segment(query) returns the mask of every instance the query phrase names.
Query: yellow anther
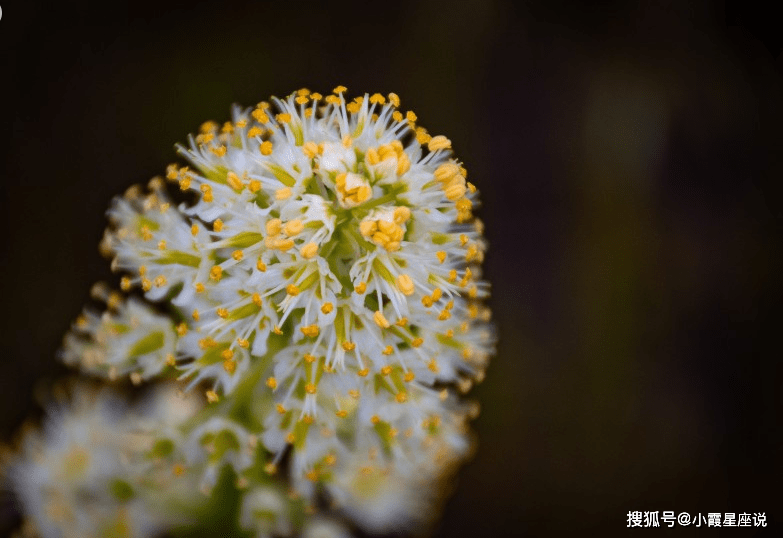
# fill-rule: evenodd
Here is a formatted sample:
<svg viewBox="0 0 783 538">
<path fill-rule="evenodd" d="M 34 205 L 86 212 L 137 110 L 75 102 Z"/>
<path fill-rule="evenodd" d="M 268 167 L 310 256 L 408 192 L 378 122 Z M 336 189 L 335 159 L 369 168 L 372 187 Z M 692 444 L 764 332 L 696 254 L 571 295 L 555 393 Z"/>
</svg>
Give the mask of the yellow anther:
<svg viewBox="0 0 783 538">
<path fill-rule="evenodd" d="M 381 160 L 377 150 L 371 147 L 367 151 L 365 155 L 365 161 L 367 164 L 374 165 L 378 164 Z"/>
<path fill-rule="evenodd" d="M 254 304 L 259 307 L 261 307 L 263 303 L 262 299 L 259 293 L 258 294 L 257 292 L 252 294 L 251 299 Z"/>
<path fill-rule="evenodd" d="M 215 232 L 219 232 L 223 230 L 224 224 L 222 220 L 218 218 L 214 221 L 213 225 L 213 229 Z"/>
<path fill-rule="evenodd" d="M 407 326 L 408 322 L 408 318 L 406 317 L 402 317 L 395 322 L 395 325 L 403 327 Z"/>
<path fill-rule="evenodd" d="M 360 232 L 362 236 L 368 237 L 374 234 L 378 228 L 376 221 L 366 220 L 361 222 L 359 226 Z"/>
<path fill-rule="evenodd" d="M 439 373 L 439 367 L 435 358 L 432 358 L 429 362 L 427 366 L 429 370 L 435 373 Z"/>
<path fill-rule="evenodd" d="M 378 93 L 374 93 L 370 98 L 370 103 L 375 104 L 385 104 L 386 100 L 386 98 L 382 95 Z"/>
<path fill-rule="evenodd" d="M 281 415 L 286 413 L 286 409 L 285 408 L 282 404 L 278 403 L 277 405 L 276 403 L 276 411 Z"/>
<path fill-rule="evenodd" d="M 388 98 L 390 103 L 395 107 L 399 107 L 400 105 L 400 100 L 399 96 L 395 93 L 394 94 L 393 92 L 388 94 Z"/>
<path fill-rule="evenodd" d="M 437 319 L 442 321 L 447 320 L 451 317 L 451 313 L 447 309 L 443 309 L 440 313 Z"/>
<path fill-rule="evenodd" d="M 394 209 L 393 216 L 394 222 L 399 225 L 405 223 L 410 219 L 411 213 L 410 208 L 403 206 L 399 206 Z"/>
<path fill-rule="evenodd" d="M 335 415 L 340 418 L 345 418 L 347 415 L 348 414 L 346 410 L 340 410 L 336 412 Z"/>
<path fill-rule="evenodd" d="M 294 284 L 289 284 L 286 288 L 286 290 L 287 294 L 291 296 L 295 296 L 299 294 L 300 292 L 299 288 Z"/>
<path fill-rule="evenodd" d="M 376 324 L 381 328 L 387 328 L 391 325 L 389 322 L 380 310 L 374 313 L 373 318 Z"/>
<path fill-rule="evenodd" d="M 178 324 L 176 329 L 179 336 L 185 336 L 186 333 L 187 335 L 188 328 L 186 323 L 184 322 L 180 322 L 182 323 Z"/>
<path fill-rule="evenodd" d="M 409 296 L 414 293 L 414 284 L 410 276 L 406 274 L 400 274 L 397 279 L 397 287 L 404 295 Z"/>
<path fill-rule="evenodd" d="M 248 348 L 249 346 L 249 340 L 240 338 L 238 336 L 237 340 L 237 344 L 242 348 Z"/>
<path fill-rule="evenodd" d="M 331 313 L 333 309 L 334 308 L 332 303 L 330 302 L 325 302 L 321 307 L 321 309 L 322 313 L 327 314 Z"/>
<path fill-rule="evenodd" d="M 361 377 L 365 377 L 369 374 L 369 370 L 368 368 L 364 368 L 362 369 L 357 371 L 357 375 Z"/>
<path fill-rule="evenodd" d="M 377 415 L 373 415 L 370 420 L 373 425 L 378 424 L 381 420 L 379 416 Z"/>
<path fill-rule="evenodd" d="M 438 259 L 441 264 L 444 263 L 447 255 L 448 254 L 444 251 L 438 251 L 437 250 L 436 255 Z"/>
<path fill-rule="evenodd" d="M 442 296 L 442 291 L 440 288 L 436 288 L 431 295 L 433 301 L 438 301 Z"/>
<path fill-rule="evenodd" d="M 251 180 L 249 183 L 248 187 L 251 192 L 251 193 L 255 193 L 259 191 L 261 188 L 261 182 L 258 180 Z"/>
<path fill-rule="evenodd" d="M 145 225 L 141 227 L 141 234 L 142 238 L 144 241 L 148 241 L 152 239 L 152 234 L 149 229 L 149 227 Z"/>
<path fill-rule="evenodd" d="M 308 353 L 306 353 L 303 355 L 303 359 L 309 364 L 313 363 L 315 360 L 315 356 L 312 355 Z"/>
<path fill-rule="evenodd" d="M 403 120 L 403 116 L 401 112 L 399 111 L 394 111 L 392 114 L 393 121 L 400 122 Z"/>
<path fill-rule="evenodd" d="M 152 281 L 145 277 L 141 279 L 141 284 L 142 290 L 146 292 L 150 290 L 152 286 Z"/>
<path fill-rule="evenodd" d="M 317 390 L 317 386 L 311 383 L 309 383 L 305 385 L 305 390 L 307 394 L 316 394 Z"/>
<path fill-rule="evenodd" d="M 264 466 L 264 470 L 267 474 L 272 475 L 276 474 L 277 468 L 275 464 L 270 462 Z"/>
<path fill-rule="evenodd" d="M 346 341 L 345 340 L 342 344 L 343 349 L 346 351 L 352 351 L 355 349 L 356 345 L 354 342 Z"/>
<path fill-rule="evenodd" d="M 340 104 L 340 100 L 337 96 L 333 95 L 330 95 L 326 96 L 325 101 L 329 104 L 336 105 Z"/>
<path fill-rule="evenodd" d="M 130 278 L 126 276 L 124 276 L 123 278 L 122 276 L 120 283 L 120 287 L 122 291 L 129 291 L 132 285 Z"/>
<path fill-rule="evenodd" d="M 308 337 L 315 337 L 319 335 L 320 329 L 317 324 L 313 324 L 308 326 L 302 327 L 300 329 L 303 334 Z"/>
<path fill-rule="evenodd" d="M 338 94 L 343 93 L 347 91 L 347 89 L 346 87 L 342 85 L 339 85 L 333 89 L 333 93 L 336 94 Z"/>
<path fill-rule="evenodd" d="M 232 258 L 237 261 L 241 261 L 243 258 L 243 251 L 241 250 L 235 250 L 232 254 Z"/>
<path fill-rule="evenodd" d="M 275 199 L 279 201 L 286 200 L 292 196 L 292 191 L 290 187 L 284 187 L 275 191 Z"/>
<path fill-rule="evenodd" d="M 423 343 L 424 341 L 422 337 L 417 337 L 411 341 L 411 346 L 415 348 L 420 347 Z"/>
<path fill-rule="evenodd" d="M 229 313 L 227 309 L 225 308 L 217 308 L 216 312 L 219 317 L 224 319 L 228 317 Z"/>
<path fill-rule="evenodd" d="M 211 190 L 209 190 L 203 193 L 203 200 L 208 203 L 211 203 L 213 200 L 213 194 Z"/>
<path fill-rule="evenodd" d="M 266 381 L 266 385 L 270 388 L 274 390 L 277 386 L 277 381 L 275 377 L 268 377 Z"/>
<path fill-rule="evenodd" d="M 396 171 L 397 175 L 400 176 L 407 172 L 411 168 L 411 163 L 409 158 L 406 153 L 402 153 L 398 155 L 398 163 Z"/>
<path fill-rule="evenodd" d="M 210 147 L 210 151 L 214 154 L 219 157 L 222 157 L 226 155 L 227 149 L 225 145 L 219 145 L 221 146 L 214 147 Z"/>
<path fill-rule="evenodd" d="M 210 279 L 217 281 L 221 281 L 220 280 L 222 276 L 222 267 L 218 265 L 216 265 L 211 268 L 210 273 Z"/>
<path fill-rule="evenodd" d="M 233 349 L 227 348 L 221 352 L 221 355 L 222 359 L 227 361 L 233 359 L 234 353 Z"/>
<path fill-rule="evenodd" d="M 191 184 L 191 178 L 188 176 L 182 178 L 179 182 L 179 184 L 180 190 L 185 191 L 189 189 Z"/>
<path fill-rule="evenodd" d="M 385 355 L 391 355 L 393 352 L 393 347 L 390 345 L 388 345 L 382 350 L 382 354 Z"/>
<path fill-rule="evenodd" d="M 421 127 L 417 127 L 415 131 L 416 131 L 416 138 L 419 143 L 423 145 L 428 143 L 432 137 L 428 134 L 427 130 Z"/>
<path fill-rule="evenodd" d="M 348 391 L 348 395 L 355 399 L 359 399 L 360 398 L 360 394 L 358 390 L 354 389 L 352 389 Z"/>
<path fill-rule="evenodd" d="M 431 151 L 435 151 L 443 149 L 447 149 L 451 148 L 451 141 L 444 136 L 438 135 L 429 140 L 428 145 L 428 149 Z"/>
<path fill-rule="evenodd" d="M 406 382 L 410 382 L 414 380 L 415 378 L 415 374 L 411 371 L 409 371 L 404 374 L 403 379 Z"/>
<path fill-rule="evenodd" d="M 176 180 L 179 174 L 176 164 L 169 164 L 166 169 L 166 178 L 169 180 Z"/>
<path fill-rule="evenodd" d="M 258 271 L 265 272 L 266 270 L 266 264 L 259 258 L 257 261 L 256 267 Z"/>
<path fill-rule="evenodd" d="M 346 108 L 350 113 L 354 114 L 358 113 L 361 107 L 359 103 L 355 102 L 352 102 L 348 104 L 347 103 Z"/>
<path fill-rule="evenodd" d="M 245 185 L 242 182 L 239 178 L 236 173 L 230 171 L 227 175 L 226 180 L 228 184 L 231 188 L 235 190 L 239 190 L 243 189 Z"/>
<path fill-rule="evenodd" d="M 301 256 L 306 259 L 310 259 L 316 256 L 318 252 L 318 246 L 315 242 L 311 242 L 301 247 L 300 252 Z"/>
<path fill-rule="evenodd" d="M 417 115 L 412 111 L 407 111 L 406 114 L 406 120 L 410 122 L 414 122 L 417 121 Z"/>
<path fill-rule="evenodd" d="M 300 95 L 295 100 L 296 103 L 302 105 L 302 104 L 306 104 L 309 100 L 310 99 L 306 96 Z"/>
<path fill-rule="evenodd" d="M 161 250 L 165 250 L 167 245 L 165 240 L 160 240 L 158 244 L 158 249 Z"/>
<path fill-rule="evenodd" d="M 455 201 L 463 197 L 466 191 L 464 184 L 456 183 L 451 185 L 444 189 L 444 193 L 447 199 L 451 201 Z M 457 176 L 457 178 L 461 178 L 461 176 Z"/>
<path fill-rule="evenodd" d="M 318 150 L 318 146 L 314 141 L 309 141 L 304 144 L 302 148 L 303 152 L 307 157 L 311 159 L 318 155 L 319 151 Z"/>
<path fill-rule="evenodd" d="M 433 301 L 431 297 L 429 296 L 424 296 L 421 298 L 421 302 L 425 307 L 429 308 L 433 305 Z"/>
<path fill-rule="evenodd" d="M 288 221 L 285 225 L 283 229 L 286 234 L 290 237 L 294 236 L 301 232 L 304 228 L 304 224 L 301 219 L 295 219 Z"/>
<path fill-rule="evenodd" d="M 305 473 L 305 477 L 309 480 L 315 483 L 318 479 L 318 471 L 314 469 L 310 470 Z"/>
<path fill-rule="evenodd" d="M 250 138 L 254 138 L 263 134 L 263 129 L 257 126 L 253 126 L 248 130 L 247 135 Z"/>
<path fill-rule="evenodd" d="M 286 441 L 288 444 L 292 444 L 296 441 L 296 437 L 294 433 L 293 432 L 289 432 L 286 436 Z"/>
<path fill-rule="evenodd" d="M 458 274 L 457 276 L 457 271 L 454 269 L 453 269 L 449 271 L 448 279 L 446 279 L 450 282 L 452 282 L 456 281 Z"/>
<path fill-rule="evenodd" d="M 191 227 L 191 233 L 194 237 L 195 236 L 197 235 L 199 231 L 199 227 L 197 224 L 193 224 Z"/>
<path fill-rule="evenodd" d="M 399 403 L 403 403 L 407 401 L 407 393 L 405 392 L 399 392 L 395 397 L 396 401 Z M 391 435 L 391 430 L 390 433 Z"/>
<path fill-rule="evenodd" d="M 217 394 L 214 390 L 209 390 L 207 391 L 206 392 L 206 397 L 208 402 L 210 403 L 214 403 L 220 400 Z"/>
<path fill-rule="evenodd" d="M 260 144 L 259 149 L 262 154 L 263 155 L 267 156 L 271 154 L 273 150 L 273 145 L 271 141 L 264 141 L 264 142 Z"/>
<path fill-rule="evenodd" d="M 273 236 L 279 234 L 282 229 L 282 220 L 275 218 L 267 221 L 265 225 L 265 228 L 268 235 Z"/>
<path fill-rule="evenodd" d="M 200 319 L 200 315 L 198 309 L 194 309 L 192 313 L 192 318 L 196 321 L 198 321 Z"/>
<path fill-rule="evenodd" d="M 357 285 L 356 285 L 354 289 L 356 293 L 361 294 L 365 293 L 366 289 L 366 284 L 365 282 L 361 282 Z"/>
<path fill-rule="evenodd" d="M 277 115 L 276 116 L 276 120 L 280 123 L 289 123 L 292 119 L 290 114 L 288 113 L 281 113 Z"/>
<path fill-rule="evenodd" d="M 342 139 L 342 144 L 346 149 L 351 147 L 353 143 L 353 140 L 351 136 L 346 134 Z"/>
<path fill-rule="evenodd" d="M 381 374 L 385 376 L 389 375 L 392 371 L 392 367 L 387 365 L 381 368 Z"/>
</svg>

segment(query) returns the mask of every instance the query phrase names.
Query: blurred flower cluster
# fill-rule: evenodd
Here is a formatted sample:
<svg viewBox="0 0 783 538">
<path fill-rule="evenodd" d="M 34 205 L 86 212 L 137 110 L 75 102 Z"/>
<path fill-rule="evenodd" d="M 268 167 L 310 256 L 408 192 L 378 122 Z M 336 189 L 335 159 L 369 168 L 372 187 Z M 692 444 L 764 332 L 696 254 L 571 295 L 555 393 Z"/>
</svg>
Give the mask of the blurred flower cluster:
<svg viewBox="0 0 783 538">
<path fill-rule="evenodd" d="M 107 305 L 104 313 L 86 309 L 66 336 L 60 359 L 86 373 L 112 381 L 155 382 L 141 403 L 126 404 L 108 391 L 75 386 L 70 402 L 51 406 L 41 432 L 33 426 L 22 433 L 19 446 L 5 456 L 4 473 L 26 517 L 24 532 L 45 537 L 88 536 L 149 536 L 198 520 L 200 507 L 228 472 L 239 492 L 238 526 L 259 536 L 348 536 L 354 527 L 369 532 L 401 531 L 433 521 L 450 474 L 472 449 L 468 423 L 478 408 L 460 397 L 482 378 L 495 342 L 480 267 L 486 246 L 480 221 L 473 216 L 478 194 L 445 136 L 430 136 L 411 111 L 402 113 L 398 95 L 366 95 L 347 101 L 344 86 L 325 96 L 305 90 L 244 110 L 236 108 L 229 123 L 206 122 L 180 151 L 188 166 L 169 165 L 165 178 L 153 178 L 145 189 L 135 186 L 113 201 L 101 248 L 122 275 L 119 292 L 98 284 L 92 295 Z M 178 189 L 184 203 L 172 201 Z"/>
</svg>

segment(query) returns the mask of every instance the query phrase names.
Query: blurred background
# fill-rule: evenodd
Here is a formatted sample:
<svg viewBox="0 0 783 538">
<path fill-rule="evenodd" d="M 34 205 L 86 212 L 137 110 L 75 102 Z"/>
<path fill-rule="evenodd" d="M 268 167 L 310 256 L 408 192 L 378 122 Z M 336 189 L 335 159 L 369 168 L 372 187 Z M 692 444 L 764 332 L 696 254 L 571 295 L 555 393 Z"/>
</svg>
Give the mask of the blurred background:
<svg viewBox="0 0 783 538">
<path fill-rule="evenodd" d="M 26 2 L 0 0 L 2 227 L 0 441 L 6 441 L 34 409 L 34 387 L 65 372 L 54 360 L 63 334 L 86 301 L 91 283 L 103 279 L 118 283 L 97 251 L 111 197 L 162 172 L 175 158 L 174 146 L 207 119 L 227 121 L 231 103 L 247 105 L 303 87 L 322 92 L 344 83 L 352 94 L 395 91 L 433 134 L 447 134 L 483 196 L 482 216 L 491 247 L 485 266 L 501 341 L 485 381 L 470 394 L 483 405 L 475 424 L 480 450 L 463 469 L 435 536 L 565 535 L 583 531 L 625 532 L 628 511 L 766 512 L 770 528 L 783 524 L 780 497 L 782 376 L 780 342 L 783 143 L 783 42 L 772 12 L 750 3 L 616 1 L 588 7 L 559 0 L 362 3 L 254 2 Z M 0 536 L 18 521 L 7 498 L 0 497 Z"/>
</svg>

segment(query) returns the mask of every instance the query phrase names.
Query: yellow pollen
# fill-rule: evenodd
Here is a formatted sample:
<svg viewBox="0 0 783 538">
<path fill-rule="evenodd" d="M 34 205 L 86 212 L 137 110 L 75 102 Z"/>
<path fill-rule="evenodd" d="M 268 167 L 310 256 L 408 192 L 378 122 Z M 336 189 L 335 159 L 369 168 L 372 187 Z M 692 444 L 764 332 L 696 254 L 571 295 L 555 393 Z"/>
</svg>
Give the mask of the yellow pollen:
<svg viewBox="0 0 783 538">
<path fill-rule="evenodd" d="M 227 318 L 229 314 L 228 310 L 225 308 L 218 308 L 216 311 L 217 315 L 222 318 Z"/>
<path fill-rule="evenodd" d="M 438 259 L 441 264 L 444 263 L 447 255 L 448 254 L 444 251 L 439 251 L 435 253 Z"/>
<path fill-rule="evenodd" d="M 249 346 L 249 341 L 238 337 L 237 340 L 237 344 L 242 348 L 248 348 Z"/>
<path fill-rule="evenodd" d="M 126 291 L 130 290 L 132 284 L 130 278 L 126 276 L 124 276 L 123 278 L 122 276 L 120 283 L 120 287 L 122 291 Z"/>
<path fill-rule="evenodd" d="M 191 234 L 194 236 L 198 235 L 199 227 L 197 224 L 193 224 L 191 227 Z"/>
<path fill-rule="evenodd" d="M 235 250 L 232 254 L 233 259 L 237 261 L 241 261 L 243 258 L 243 251 L 241 250 Z"/>
<path fill-rule="evenodd" d="M 386 100 L 384 96 L 378 93 L 374 93 L 370 98 L 370 103 L 375 104 L 385 104 Z"/>
<path fill-rule="evenodd" d="M 283 252 L 285 252 L 289 250 L 295 246 L 295 242 L 291 239 L 285 239 L 276 242 L 275 248 Z"/>
<path fill-rule="evenodd" d="M 336 94 L 338 94 L 343 93 L 347 91 L 347 89 L 346 87 L 342 85 L 339 85 L 333 89 L 333 93 Z"/>
<path fill-rule="evenodd" d="M 360 228 L 360 232 L 363 236 L 368 237 L 372 235 L 376 232 L 377 228 L 377 221 L 372 221 L 366 220 L 361 222 L 359 228 Z"/>
<path fill-rule="evenodd" d="M 300 329 L 302 333 L 306 336 L 311 337 L 317 337 L 320 331 L 318 324 L 313 324 L 308 326 L 302 327 Z"/>
<path fill-rule="evenodd" d="M 348 391 L 349 396 L 350 396 L 355 399 L 359 399 L 360 398 L 360 394 L 358 390 L 354 389 L 352 389 Z"/>
<path fill-rule="evenodd" d="M 259 258 L 257 261 L 256 267 L 258 271 L 265 272 L 266 270 L 266 264 Z"/>
<path fill-rule="evenodd" d="M 178 463 L 173 466 L 173 474 L 176 476 L 182 476 L 185 472 L 185 466 L 179 463 Z"/>
<path fill-rule="evenodd" d="M 258 192 L 261 188 L 261 182 L 258 180 L 251 180 L 249 183 L 248 187 L 251 192 L 254 193 Z"/>
<path fill-rule="evenodd" d="M 337 105 L 341 102 L 339 98 L 337 96 L 333 95 L 327 95 L 325 99 L 326 102 L 333 105 Z"/>
<path fill-rule="evenodd" d="M 225 156 L 227 150 L 226 146 L 222 145 L 215 147 L 210 147 L 210 151 L 216 155 L 216 156 L 221 157 Z"/>
<path fill-rule="evenodd" d="M 276 200 L 281 200 L 279 201 L 285 200 L 291 197 L 292 195 L 292 190 L 288 187 L 283 187 L 285 188 L 277 189 L 275 192 L 275 196 Z"/>
<path fill-rule="evenodd" d="M 251 297 L 252 302 L 257 306 L 261 307 L 263 303 L 262 299 L 259 293 L 255 292 Z"/>
<path fill-rule="evenodd" d="M 177 179 L 178 175 L 178 170 L 176 164 L 169 164 L 166 169 L 166 178 L 169 180 L 173 180 Z"/>
<path fill-rule="evenodd" d="M 309 480 L 315 483 L 318 479 L 318 474 L 317 470 L 313 469 L 305 473 L 305 477 Z"/>
<path fill-rule="evenodd" d="M 331 313 L 333 309 L 333 304 L 329 302 L 325 302 L 321 307 L 321 309 L 322 313 L 327 314 Z"/>
<path fill-rule="evenodd" d="M 388 98 L 390 103 L 395 107 L 399 107 L 400 105 L 400 100 L 399 96 L 395 93 L 394 94 L 393 92 L 388 94 Z"/>
<path fill-rule="evenodd" d="M 277 387 L 277 381 L 275 377 L 270 377 L 266 380 L 266 384 L 269 388 L 274 389 Z"/>
<path fill-rule="evenodd" d="M 404 295 L 409 296 L 414 293 L 414 284 L 411 277 L 406 274 L 400 274 L 397 279 L 397 287 Z"/>
<path fill-rule="evenodd" d="M 404 206 L 399 206 L 394 209 L 393 216 L 394 222 L 399 225 L 404 223 L 408 221 L 411 215 L 411 212 L 409 208 Z"/>
<path fill-rule="evenodd" d="M 399 403 L 403 403 L 407 401 L 407 393 L 405 392 L 399 392 L 395 397 L 396 401 Z"/>
<path fill-rule="evenodd" d="M 237 364 L 235 360 L 231 359 L 227 360 L 224 360 L 223 365 L 224 369 L 227 373 L 232 374 L 235 372 Z"/>
<path fill-rule="evenodd" d="M 158 249 L 161 250 L 165 250 L 166 248 L 166 242 L 165 240 L 161 240 L 158 244 Z"/>
<path fill-rule="evenodd" d="M 302 148 L 303 152 L 307 157 L 311 159 L 318 155 L 318 146 L 314 141 L 309 141 L 304 144 Z"/>
<path fill-rule="evenodd" d="M 195 321 L 199 321 L 200 317 L 198 309 L 194 309 L 192 313 L 192 317 Z"/>
<path fill-rule="evenodd" d="M 367 368 L 365 368 L 357 371 L 357 375 L 361 377 L 366 377 L 369 373 L 369 369 Z"/>
<path fill-rule="evenodd" d="M 443 309 L 440 313 L 437 319 L 442 321 L 447 320 L 451 317 L 451 313 L 447 309 Z"/>
<path fill-rule="evenodd" d="M 417 121 L 417 115 L 412 111 L 407 111 L 406 114 L 406 120 L 410 122 L 414 122 Z"/>
<path fill-rule="evenodd" d="M 393 347 L 390 345 L 388 345 L 382 350 L 382 354 L 385 355 L 391 355 L 393 352 Z"/>
<path fill-rule="evenodd" d="M 346 341 L 342 343 L 342 346 L 345 351 L 351 351 L 355 349 L 356 345 L 354 342 Z"/>
<path fill-rule="evenodd" d="M 378 424 L 381 420 L 379 416 L 377 415 L 373 415 L 371 418 L 371 423 L 375 425 L 376 424 Z"/>
<path fill-rule="evenodd" d="M 442 164 L 435 170 L 434 175 L 437 180 L 445 184 L 454 177 L 459 174 L 459 167 L 455 163 L 451 162 L 446 163 Z"/>
<path fill-rule="evenodd" d="M 300 95 L 295 100 L 296 103 L 302 105 L 302 104 L 306 104 L 309 100 L 310 99 L 306 96 Z"/>
<path fill-rule="evenodd" d="M 142 290 L 146 292 L 150 290 L 152 286 L 152 281 L 151 281 L 147 278 L 142 278 L 141 281 Z"/>
<path fill-rule="evenodd" d="M 353 114 L 357 113 L 360 109 L 360 107 L 359 103 L 353 102 L 350 103 L 346 105 L 346 109 Z"/>
<path fill-rule="evenodd" d="M 286 113 L 281 113 L 276 116 L 276 120 L 280 123 L 289 123 L 292 119 L 290 114 Z"/>
<path fill-rule="evenodd" d="M 183 336 L 186 334 L 188 330 L 187 325 L 185 322 L 181 322 L 177 327 L 176 329 L 179 336 Z"/>
<path fill-rule="evenodd" d="M 245 185 L 240 180 L 236 173 L 232 172 L 228 172 L 226 180 L 230 187 L 235 190 L 239 190 L 243 189 Z"/>
<path fill-rule="evenodd" d="M 304 259 L 310 259 L 316 256 L 318 252 L 318 246 L 315 242 L 310 242 L 300 248 L 300 253 Z"/>
<path fill-rule="evenodd" d="M 439 372 L 439 368 L 435 358 L 432 358 L 429 362 L 427 366 L 429 370 L 435 373 Z"/>
<path fill-rule="evenodd" d="M 189 189 L 191 184 L 191 178 L 189 177 L 183 177 L 179 182 L 179 184 L 180 190 L 185 191 Z"/>
<path fill-rule="evenodd" d="M 387 365 L 381 368 L 381 374 L 385 376 L 390 374 L 392 371 L 392 367 Z"/>
<path fill-rule="evenodd" d="M 282 404 L 278 403 L 277 405 L 276 403 L 276 409 L 279 414 L 285 414 L 286 410 L 284 406 Z"/>
<path fill-rule="evenodd" d="M 224 226 L 224 222 L 220 219 L 216 219 L 213 224 L 213 230 L 216 232 L 221 232 Z"/>
<path fill-rule="evenodd" d="M 314 384 L 310 383 L 305 385 L 305 390 L 307 394 L 316 394 L 317 390 L 316 386 Z"/>
<path fill-rule="evenodd" d="M 289 432 L 286 436 L 286 441 L 288 444 L 292 444 L 296 441 L 296 437 L 293 432 Z"/>
<path fill-rule="evenodd" d="M 448 281 L 451 282 L 452 282 L 456 281 L 458 274 L 457 276 L 457 271 L 454 269 L 453 269 L 449 271 Z"/>
<path fill-rule="evenodd" d="M 172 367 L 176 366 L 176 360 L 174 355 L 170 353 L 169 352 L 166 356 L 166 363 L 167 365 Z"/>
<path fill-rule="evenodd" d="M 398 326 L 404 327 L 408 324 L 408 320 L 407 317 L 403 317 L 399 319 L 394 323 Z"/>
<path fill-rule="evenodd" d="M 422 337 L 418 337 L 411 341 L 411 346 L 414 347 L 420 347 L 423 343 L 424 341 Z"/>
<path fill-rule="evenodd" d="M 386 318 L 381 311 L 376 311 L 373 316 L 375 323 L 381 328 L 388 328 L 390 325 L 389 321 Z"/>
<path fill-rule="evenodd" d="M 272 153 L 273 149 L 273 145 L 271 141 L 264 141 L 264 142 L 260 144 L 259 148 L 261 153 L 266 156 L 270 155 Z"/>
<path fill-rule="evenodd" d="M 290 237 L 294 236 L 300 233 L 304 228 L 304 224 L 301 219 L 294 219 L 287 222 L 283 229 L 286 234 Z"/>
<path fill-rule="evenodd" d="M 206 397 L 208 402 L 210 403 L 214 403 L 220 400 L 217 394 L 214 390 L 209 390 L 207 391 L 206 392 Z"/>
<path fill-rule="evenodd" d="M 345 418 L 347 415 L 348 414 L 346 410 L 340 410 L 335 413 L 337 417 L 341 418 Z"/>
<path fill-rule="evenodd" d="M 278 335 L 282 335 L 283 333 L 279 326 L 274 326 L 272 330 L 273 333 Z"/>
<path fill-rule="evenodd" d="M 421 302 L 426 308 L 430 308 L 433 304 L 433 299 L 429 296 L 423 296 L 421 300 Z"/>
<path fill-rule="evenodd" d="M 220 281 L 222 274 L 223 271 L 221 266 L 217 265 L 216 265 L 211 268 L 210 273 L 210 279 L 217 281 Z"/>
<path fill-rule="evenodd" d="M 428 149 L 431 151 L 435 151 L 443 149 L 447 149 L 451 148 L 451 141 L 444 136 L 439 135 L 432 138 L 428 143 Z"/>
<path fill-rule="evenodd" d="M 311 363 L 315 361 L 315 357 L 312 355 L 308 353 L 304 353 L 303 357 L 306 362 L 311 364 Z"/>
<path fill-rule="evenodd" d="M 247 135 L 250 138 L 254 138 L 261 135 L 263 133 L 263 129 L 257 126 L 253 126 L 248 130 Z"/>
<path fill-rule="evenodd" d="M 299 288 L 294 284 L 289 284 L 286 288 L 286 290 L 287 294 L 291 296 L 295 296 L 299 294 L 300 292 Z"/>
<path fill-rule="evenodd" d="M 354 289 L 356 293 L 361 294 L 365 293 L 366 289 L 366 283 L 364 282 L 360 282 Z"/>
<path fill-rule="evenodd" d="M 272 475 L 276 474 L 277 468 L 275 464 L 270 462 L 264 466 L 264 470 L 267 474 Z"/>
<path fill-rule="evenodd" d="M 392 113 L 392 117 L 394 121 L 400 122 L 403 120 L 403 116 L 401 112 L 399 111 L 395 111 Z"/>
<path fill-rule="evenodd" d="M 464 246 L 469 240 L 468 236 L 465 234 L 460 234 L 459 238 L 461 247 L 462 246 Z"/>
<path fill-rule="evenodd" d="M 414 380 L 415 378 L 415 374 L 411 371 L 405 373 L 403 378 L 405 382 L 409 382 Z"/>
<path fill-rule="evenodd" d="M 353 140 L 351 136 L 346 134 L 343 138 L 342 140 L 342 144 L 345 148 L 349 148 L 353 144 Z"/>
<path fill-rule="evenodd" d="M 275 219 L 271 219 L 266 222 L 265 227 L 266 231 L 268 235 L 273 236 L 279 234 L 282 229 L 282 221 L 276 218 Z"/>
<path fill-rule="evenodd" d="M 442 296 L 442 291 L 440 288 L 436 288 L 433 292 L 431 296 L 433 300 L 434 301 L 438 301 Z"/>
</svg>

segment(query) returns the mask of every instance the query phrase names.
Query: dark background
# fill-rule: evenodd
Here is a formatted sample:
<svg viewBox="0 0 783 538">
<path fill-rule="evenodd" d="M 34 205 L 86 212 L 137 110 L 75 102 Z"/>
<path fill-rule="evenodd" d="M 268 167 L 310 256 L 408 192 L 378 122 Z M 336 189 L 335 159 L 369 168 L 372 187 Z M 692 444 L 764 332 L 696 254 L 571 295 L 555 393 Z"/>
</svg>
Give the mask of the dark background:
<svg viewBox="0 0 783 538">
<path fill-rule="evenodd" d="M 395 91 L 433 134 L 447 134 L 482 194 L 490 249 L 486 265 L 500 337 L 498 353 L 484 383 L 471 393 L 484 409 L 475 426 L 480 442 L 476 458 L 463 469 L 436 536 L 560 535 L 578 531 L 625 532 L 628 511 L 767 512 L 769 535 L 781 526 L 781 372 L 780 351 L 783 87 L 780 22 L 759 3 L 606 2 L 590 7 L 557 1 L 396 2 L 372 4 L 284 2 L 19 2 L 0 0 L 2 218 L 0 437 L 5 442 L 34 407 L 33 392 L 39 379 L 63 375 L 53 356 L 96 279 L 118 282 L 96 250 L 111 197 L 159 173 L 176 158 L 173 146 L 207 119 L 227 121 L 231 103 L 249 106 L 271 95 L 284 95 L 303 86 L 322 93 L 344 83 L 352 94 Z M 7 496 L 0 498 L 0 536 L 16 520 Z M 752 534 L 756 529 L 730 529 L 727 533 Z"/>
</svg>

